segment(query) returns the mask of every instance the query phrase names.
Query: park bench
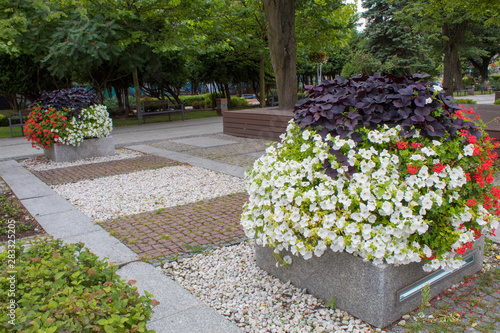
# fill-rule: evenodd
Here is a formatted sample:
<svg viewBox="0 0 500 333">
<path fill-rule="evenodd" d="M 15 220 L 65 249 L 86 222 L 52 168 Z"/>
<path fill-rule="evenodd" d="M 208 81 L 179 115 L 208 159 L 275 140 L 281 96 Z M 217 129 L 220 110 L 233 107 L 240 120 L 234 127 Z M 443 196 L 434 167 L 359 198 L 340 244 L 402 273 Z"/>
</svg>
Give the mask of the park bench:
<svg viewBox="0 0 500 333">
<path fill-rule="evenodd" d="M 169 114 L 169 121 L 171 121 L 171 113 L 176 113 L 180 112 L 182 115 L 182 120 L 184 120 L 184 104 L 170 104 L 170 100 L 158 100 L 154 101 L 146 101 L 142 103 L 142 107 L 137 110 L 138 121 L 140 126 L 141 122 L 141 117 L 144 124 L 146 115 L 147 116 L 165 114 Z"/>
<path fill-rule="evenodd" d="M 13 117 L 8 118 L 9 125 L 10 129 L 11 138 L 13 138 L 13 127 L 21 127 L 21 132 L 24 137 L 24 132 L 23 128 L 25 124 L 25 122 L 23 120 L 23 116 L 27 116 L 28 115 L 30 111 L 28 110 L 19 110 L 19 116 Z"/>
</svg>

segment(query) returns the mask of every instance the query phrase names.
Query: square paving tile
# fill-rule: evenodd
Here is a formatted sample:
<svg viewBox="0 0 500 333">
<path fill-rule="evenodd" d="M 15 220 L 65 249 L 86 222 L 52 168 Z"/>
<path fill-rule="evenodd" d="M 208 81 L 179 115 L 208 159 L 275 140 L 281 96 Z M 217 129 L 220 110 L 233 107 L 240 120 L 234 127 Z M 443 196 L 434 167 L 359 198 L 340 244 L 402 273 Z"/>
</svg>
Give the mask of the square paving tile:
<svg viewBox="0 0 500 333">
<path fill-rule="evenodd" d="M 173 142 L 190 145 L 200 147 L 211 147 L 224 145 L 235 144 L 236 142 L 207 137 L 203 137 L 201 138 L 191 138 L 172 140 Z"/>
</svg>

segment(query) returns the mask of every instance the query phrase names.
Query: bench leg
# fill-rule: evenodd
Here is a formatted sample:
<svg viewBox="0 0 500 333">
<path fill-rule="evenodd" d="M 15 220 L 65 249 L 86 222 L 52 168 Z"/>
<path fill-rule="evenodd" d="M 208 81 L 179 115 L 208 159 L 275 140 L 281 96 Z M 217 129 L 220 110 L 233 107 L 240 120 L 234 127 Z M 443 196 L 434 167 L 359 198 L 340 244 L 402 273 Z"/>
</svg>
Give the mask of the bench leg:
<svg viewBox="0 0 500 333">
<path fill-rule="evenodd" d="M 172 114 L 168 113 L 169 119 L 169 123 L 171 120 L 171 115 Z"/>
<path fill-rule="evenodd" d="M 182 116 L 182 120 L 184 121 L 185 120 L 184 115 L 184 110 L 181 112 Z"/>
<path fill-rule="evenodd" d="M 12 139 L 13 137 L 13 133 L 12 126 L 10 126 L 10 133 Z"/>
</svg>

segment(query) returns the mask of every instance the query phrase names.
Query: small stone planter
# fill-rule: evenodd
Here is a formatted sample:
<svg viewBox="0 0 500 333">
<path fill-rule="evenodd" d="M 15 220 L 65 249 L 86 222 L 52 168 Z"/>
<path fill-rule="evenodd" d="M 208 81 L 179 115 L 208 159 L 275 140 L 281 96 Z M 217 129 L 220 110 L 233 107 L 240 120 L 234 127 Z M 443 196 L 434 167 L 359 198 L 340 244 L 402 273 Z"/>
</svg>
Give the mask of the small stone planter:
<svg viewBox="0 0 500 333">
<path fill-rule="evenodd" d="M 109 136 L 110 137 L 100 138 L 84 139 L 81 144 L 77 147 L 70 145 L 53 145 L 48 149 L 44 149 L 44 154 L 47 158 L 56 162 L 70 162 L 88 158 L 106 156 L 115 154 L 115 147 L 113 137 Z"/>
<path fill-rule="evenodd" d="M 482 269 L 484 254 L 484 237 L 475 242 L 473 249 L 465 253 L 462 267 L 452 272 L 447 272 L 440 270 L 429 273 L 422 270 L 423 263 L 415 263 L 398 266 L 385 264 L 378 266 L 357 256 L 352 255 L 345 252 L 337 253 L 328 250 L 320 257 L 315 257 L 305 260 L 286 251 L 281 252 L 282 257 L 288 254 L 292 257 L 292 263 L 288 266 L 276 266 L 277 259 L 273 255 L 273 249 L 256 245 L 256 259 L 257 265 L 269 273 L 284 282 L 290 281 L 295 286 L 302 289 L 306 288 L 308 293 L 327 301 L 336 297 L 335 306 L 364 321 L 379 328 L 385 327 L 397 320 L 403 315 L 419 307 L 422 302 L 422 290 L 425 285 L 430 284 L 430 297 L 432 298 L 451 286 L 459 282 L 466 276 L 470 276 Z"/>
</svg>

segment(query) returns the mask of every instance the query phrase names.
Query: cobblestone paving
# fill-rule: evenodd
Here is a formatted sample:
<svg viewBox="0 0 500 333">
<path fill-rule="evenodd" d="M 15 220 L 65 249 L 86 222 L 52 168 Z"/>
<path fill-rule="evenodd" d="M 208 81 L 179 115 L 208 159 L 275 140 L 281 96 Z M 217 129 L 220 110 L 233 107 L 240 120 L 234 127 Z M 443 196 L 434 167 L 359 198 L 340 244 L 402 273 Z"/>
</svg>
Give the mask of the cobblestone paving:
<svg viewBox="0 0 500 333">
<path fill-rule="evenodd" d="M 182 165 L 182 163 L 158 156 L 149 155 L 115 161 L 81 165 L 63 168 L 39 171 L 33 171 L 32 173 L 48 185 L 52 185 L 77 181 L 87 179 L 91 179 L 108 176 L 144 170 L 177 165 Z"/>
<path fill-rule="evenodd" d="M 244 240 L 244 234 L 239 222 L 243 206 L 248 198 L 247 194 L 240 193 L 177 207 L 162 209 L 155 212 L 148 212 L 103 222 L 99 224 L 143 258 L 156 263 L 167 260 L 182 254 L 196 253 L 222 244 L 226 245 Z"/>
</svg>

